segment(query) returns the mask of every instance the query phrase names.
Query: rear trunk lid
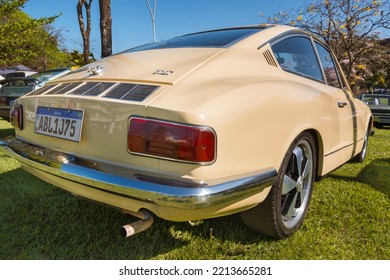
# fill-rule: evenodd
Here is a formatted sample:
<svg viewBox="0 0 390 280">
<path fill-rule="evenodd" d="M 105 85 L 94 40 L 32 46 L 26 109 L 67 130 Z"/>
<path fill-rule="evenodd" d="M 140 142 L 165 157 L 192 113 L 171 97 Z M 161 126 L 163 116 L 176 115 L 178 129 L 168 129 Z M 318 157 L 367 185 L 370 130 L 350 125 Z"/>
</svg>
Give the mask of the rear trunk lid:
<svg viewBox="0 0 390 280">
<path fill-rule="evenodd" d="M 73 155 L 98 165 L 103 162 L 124 166 L 132 166 L 154 172 L 158 171 L 158 159 L 139 157 L 127 153 L 127 136 L 129 116 L 145 116 L 147 105 L 175 84 L 224 50 L 217 48 L 208 49 L 173 49 L 145 51 L 115 55 L 89 65 L 48 83 L 44 87 L 34 91 L 17 100 L 22 106 L 24 113 L 24 128 L 16 132 L 18 137 L 30 143 L 64 153 Z M 63 131 L 67 123 L 71 124 L 68 128 L 70 132 L 80 133 L 80 136 L 58 135 L 59 131 Z"/>
<path fill-rule="evenodd" d="M 56 82 L 69 81 L 92 80 L 100 80 L 121 81 L 160 84 L 174 84 L 205 63 L 225 50 L 224 48 L 174 48 L 170 49 L 162 49 L 123 53 L 112 56 L 93 63 L 74 71 L 62 78 L 56 80 Z"/>
</svg>

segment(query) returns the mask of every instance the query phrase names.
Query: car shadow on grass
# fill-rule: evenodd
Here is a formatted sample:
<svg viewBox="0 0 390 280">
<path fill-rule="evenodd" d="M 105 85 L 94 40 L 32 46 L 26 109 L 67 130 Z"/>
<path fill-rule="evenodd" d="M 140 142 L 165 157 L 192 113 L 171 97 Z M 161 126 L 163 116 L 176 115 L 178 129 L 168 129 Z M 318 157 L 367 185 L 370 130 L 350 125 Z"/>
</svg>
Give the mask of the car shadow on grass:
<svg viewBox="0 0 390 280">
<path fill-rule="evenodd" d="M 172 237 L 172 228 L 173 223 L 157 218 L 150 229 L 126 239 L 119 234 L 120 226 L 134 222 L 138 219 L 106 206 L 88 201 L 74 196 L 69 193 L 40 180 L 21 169 L 18 168 L 0 173 L 0 222 L 0 238 L 2 245 L 0 252 L 0 259 L 23 260 L 27 259 L 36 260 L 56 259 L 65 260 L 81 260 L 85 259 L 98 260 L 120 260 L 124 259 L 143 260 L 151 259 L 157 256 L 186 246 L 190 241 Z"/>
<path fill-rule="evenodd" d="M 390 196 L 390 180 L 389 182 L 390 174 L 390 158 L 379 158 L 374 160 L 367 166 L 362 169 L 358 174 L 357 179 L 361 182 L 368 184 L 372 187 Z"/>
<path fill-rule="evenodd" d="M 385 194 L 390 197 L 390 184 L 389 180 L 390 176 L 390 158 L 379 158 L 372 161 L 360 171 L 356 177 L 343 176 L 335 175 L 330 175 L 330 177 L 338 179 L 355 181 L 367 184 L 371 187 Z"/>
<path fill-rule="evenodd" d="M 14 129 L 10 128 L 3 128 L 5 129 L 0 129 L 0 139 L 4 137 L 14 135 L 15 133 Z"/>
<path fill-rule="evenodd" d="M 237 242 L 243 245 L 232 248 L 226 252 L 226 257 L 236 257 L 245 256 L 245 244 L 270 241 L 271 239 L 260 235 L 246 228 L 241 221 L 239 214 L 219 218 L 197 221 L 191 224 L 187 222 L 171 222 L 155 217 L 154 222 L 150 228 L 129 238 L 120 237 L 119 230 L 122 225 L 137 221 L 138 219 L 106 206 L 75 197 L 69 193 L 42 181 L 19 168 L 0 173 L 0 194 L 2 198 L 0 205 L 0 219 L 2 223 L 0 227 L 0 238 L 3 247 L 0 253 L 0 259 L 21 259 L 44 260 L 48 259 L 75 260 L 89 259 L 94 260 L 145 260 L 157 258 L 161 256 L 176 258 L 175 251 L 192 251 L 195 243 L 207 248 L 216 244 L 210 241 L 223 242 Z M 197 250 L 186 255 L 190 259 L 198 258 L 205 259 L 214 257 L 207 254 L 196 255 Z"/>
</svg>

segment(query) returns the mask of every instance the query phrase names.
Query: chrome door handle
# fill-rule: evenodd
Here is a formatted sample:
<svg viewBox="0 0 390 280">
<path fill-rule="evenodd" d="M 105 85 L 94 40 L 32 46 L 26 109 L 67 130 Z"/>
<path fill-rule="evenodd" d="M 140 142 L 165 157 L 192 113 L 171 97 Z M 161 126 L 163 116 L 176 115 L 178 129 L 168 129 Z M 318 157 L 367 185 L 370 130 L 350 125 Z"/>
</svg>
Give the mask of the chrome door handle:
<svg viewBox="0 0 390 280">
<path fill-rule="evenodd" d="M 338 102 L 338 106 L 339 108 L 343 108 L 348 105 L 347 104 L 346 102 Z"/>
</svg>

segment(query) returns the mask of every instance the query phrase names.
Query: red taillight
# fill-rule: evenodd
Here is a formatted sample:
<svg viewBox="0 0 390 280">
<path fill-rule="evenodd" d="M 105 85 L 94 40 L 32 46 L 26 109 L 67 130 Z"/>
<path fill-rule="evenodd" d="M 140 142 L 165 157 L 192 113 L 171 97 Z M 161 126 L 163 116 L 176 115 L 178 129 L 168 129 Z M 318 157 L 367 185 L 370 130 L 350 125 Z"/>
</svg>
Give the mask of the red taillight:
<svg viewBox="0 0 390 280">
<path fill-rule="evenodd" d="M 201 163 L 212 163 L 215 159 L 216 135 L 212 129 L 208 127 L 198 126 L 193 126 L 150 119 L 136 117 L 132 117 L 130 121 L 128 133 L 128 150 L 132 153 L 142 154 L 172 159 L 182 161 Z"/>
<path fill-rule="evenodd" d="M 13 106 L 10 112 L 10 121 L 13 127 L 15 128 L 22 129 L 23 127 L 23 113 L 22 106 L 20 105 L 16 105 L 14 106 Z"/>
</svg>

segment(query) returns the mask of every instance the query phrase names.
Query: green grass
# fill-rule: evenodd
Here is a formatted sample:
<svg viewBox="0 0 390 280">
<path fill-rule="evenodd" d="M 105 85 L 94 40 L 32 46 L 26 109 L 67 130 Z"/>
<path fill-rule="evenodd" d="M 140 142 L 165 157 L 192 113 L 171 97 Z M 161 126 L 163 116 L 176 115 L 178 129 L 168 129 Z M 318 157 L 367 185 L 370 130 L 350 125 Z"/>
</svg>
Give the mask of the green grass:
<svg viewBox="0 0 390 280">
<path fill-rule="evenodd" d="M 360 259 L 369 260 L 390 259 L 390 129 L 375 129 L 375 135 L 370 138 L 368 157 L 365 163 L 359 164 L 348 163 L 316 183 L 309 212 L 304 224 L 298 232 L 286 240 L 272 240 L 249 230 L 242 224 L 239 215 L 201 221 L 195 226 L 185 223 L 168 222 L 157 218 L 151 228 L 146 231 L 127 239 L 121 238 L 118 232 L 119 227 L 136 219 L 106 207 L 77 198 L 24 172 L 16 161 L 0 153 L 0 259 L 112 259 L 161 260 L 192 259 L 199 260 L 220 259 L 224 260 L 235 259 L 268 259 L 290 260 L 327 259 L 331 260 Z M 9 124 L 0 119 L 0 137 L 14 133 Z"/>
</svg>

